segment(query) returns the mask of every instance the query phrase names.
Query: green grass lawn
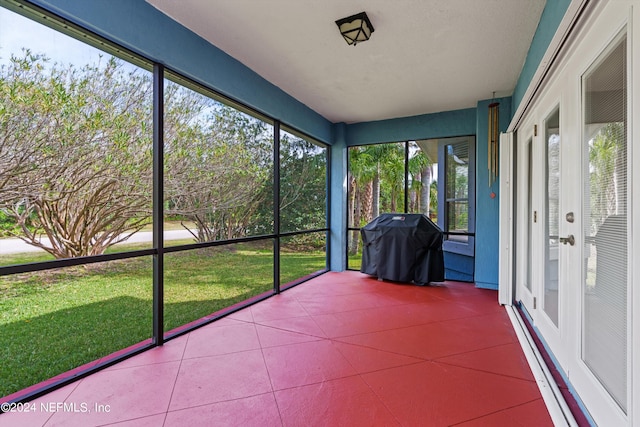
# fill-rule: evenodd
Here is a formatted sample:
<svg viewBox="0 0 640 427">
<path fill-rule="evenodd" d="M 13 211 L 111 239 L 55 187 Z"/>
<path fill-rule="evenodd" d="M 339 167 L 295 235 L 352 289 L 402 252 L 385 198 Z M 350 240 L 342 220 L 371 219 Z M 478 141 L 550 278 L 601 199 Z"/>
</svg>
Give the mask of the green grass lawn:
<svg viewBox="0 0 640 427">
<path fill-rule="evenodd" d="M 350 252 L 348 255 L 348 269 L 355 270 L 360 270 L 362 263 L 362 250 L 360 249 L 357 254 L 352 255 Z"/>
<path fill-rule="evenodd" d="M 142 257 L 48 271 L 0 277 L 0 396 L 6 395 L 150 338 L 152 334 L 152 257 Z M 164 275 L 165 293 L 165 332 L 273 288 L 273 251 L 269 243 L 254 242 L 166 254 Z M 287 282 L 325 268 L 325 253 L 321 251 L 288 251 L 283 248 L 281 260 L 281 283 Z M 39 261 L 50 259 L 45 253 L 11 255 L 10 264 Z"/>
</svg>

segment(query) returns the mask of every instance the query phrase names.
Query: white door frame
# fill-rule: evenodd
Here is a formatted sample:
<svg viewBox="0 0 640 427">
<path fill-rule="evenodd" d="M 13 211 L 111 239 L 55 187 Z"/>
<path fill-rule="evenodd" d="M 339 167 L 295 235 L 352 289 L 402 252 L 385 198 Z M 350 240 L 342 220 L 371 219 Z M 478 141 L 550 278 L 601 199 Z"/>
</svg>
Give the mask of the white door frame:
<svg viewBox="0 0 640 427">
<path fill-rule="evenodd" d="M 565 375 L 594 420 L 601 425 L 640 425 L 640 337 L 634 337 L 640 330 L 640 279 L 633 266 L 640 266 L 640 252 L 632 244 L 640 240 L 640 212 L 640 197 L 633 197 L 635 190 L 640 188 L 640 150 L 640 125 L 634 125 L 632 118 L 638 120 L 640 108 L 640 46 L 640 0 L 603 1 L 592 4 L 592 8 L 583 18 L 555 64 L 546 63 L 543 68 L 551 71 L 524 111 L 517 112 L 509 129 L 517 130 L 516 175 L 512 182 L 515 187 L 512 212 L 517 220 L 513 245 L 515 252 L 512 263 L 516 299 L 530 309 L 533 305 L 532 299 L 541 288 L 539 284 L 528 296 L 523 280 L 526 253 L 522 237 L 526 234 L 526 209 L 525 190 L 526 178 L 524 146 L 530 137 L 536 143 L 544 132 L 543 120 L 557 102 L 560 106 L 560 123 L 563 142 L 571 141 L 570 154 L 582 146 L 582 105 L 581 76 L 624 27 L 627 31 L 628 79 L 628 181 L 630 225 L 629 238 L 629 253 L 628 334 L 629 338 L 628 369 L 628 411 L 625 415 L 582 360 L 581 348 L 582 320 L 582 273 L 576 280 L 565 266 L 559 278 L 566 284 L 560 295 L 559 327 L 556 335 L 545 324 L 544 316 L 530 312 L 536 327 Z M 560 209 L 563 215 L 568 208 L 574 211 L 576 222 L 560 226 L 560 235 L 573 234 L 577 239 L 582 236 L 582 195 L 580 190 L 566 196 L 565 205 Z M 560 250 L 560 261 L 566 265 L 582 265 L 582 245 L 578 240 L 574 251 Z M 578 158 L 574 163 L 564 162 L 563 177 L 581 177 L 581 163 Z M 538 191 L 533 198 L 532 209 L 538 212 L 538 224 L 542 223 L 540 216 L 541 196 Z M 543 265 L 544 259 L 535 251 L 530 255 L 533 266 Z M 540 164 L 534 164 L 532 174 L 535 179 L 537 167 L 539 176 Z M 540 240 L 542 233 L 534 232 L 532 238 Z M 501 209 L 501 221 L 510 219 Z M 541 156 L 534 151 L 534 158 L 538 163 Z M 533 136 L 533 125 L 537 125 L 537 136 Z M 501 255 L 506 246 L 501 244 Z M 541 247 L 538 240 L 535 246 Z"/>
<path fill-rule="evenodd" d="M 500 217 L 499 226 L 499 286 L 498 299 L 500 304 L 504 305 L 511 306 L 515 295 L 514 291 L 513 262 L 514 228 L 513 207 L 513 190 L 512 185 L 514 172 L 513 168 L 514 134 L 511 132 L 500 134 L 499 171 L 499 189 L 500 193 L 499 212 Z"/>
</svg>

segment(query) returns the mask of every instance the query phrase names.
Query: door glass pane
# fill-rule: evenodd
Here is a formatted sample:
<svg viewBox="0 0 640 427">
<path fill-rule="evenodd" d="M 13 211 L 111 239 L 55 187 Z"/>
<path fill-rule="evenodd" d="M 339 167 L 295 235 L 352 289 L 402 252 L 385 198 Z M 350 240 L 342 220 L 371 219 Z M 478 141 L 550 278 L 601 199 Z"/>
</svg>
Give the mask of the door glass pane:
<svg viewBox="0 0 640 427">
<path fill-rule="evenodd" d="M 557 107 L 545 121 L 546 159 L 547 163 L 546 170 L 546 186 L 547 194 L 546 213 L 545 266 L 545 275 L 543 309 L 555 325 L 558 326 L 558 302 L 559 240 L 559 217 L 560 181 L 560 145 L 559 122 L 559 111 Z"/>
<path fill-rule="evenodd" d="M 529 139 L 526 144 L 526 158 L 525 162 L 527 170 L 526 170 L 525 175 L 527 182 L 527 201 L 526 210 L 527 214 L 526 259 L 526 281 L 525 285 L 530 292 L 532 288 L 532 263 L 531 259 L 532 249 L 533 222 L 532 207 L 532 181 L 531 177 L 532 169 L 532 139 Z"/>
<path fill-rule="evenodd" d="M 627 216 L 627 143 L 626 108 L 627 101 L 626 68 L 626 38 L 618 42 L 600 58 L 583 77 L 584 105 L 583 181 L 584 185 L 584 240 L 585 244 L 584 269 L 586 273 L 583 288 L 583 341 L 582 356 L 585 362 L 625 412 L 627 405 L 627 244 L 628 221 Z"/>
</svg>

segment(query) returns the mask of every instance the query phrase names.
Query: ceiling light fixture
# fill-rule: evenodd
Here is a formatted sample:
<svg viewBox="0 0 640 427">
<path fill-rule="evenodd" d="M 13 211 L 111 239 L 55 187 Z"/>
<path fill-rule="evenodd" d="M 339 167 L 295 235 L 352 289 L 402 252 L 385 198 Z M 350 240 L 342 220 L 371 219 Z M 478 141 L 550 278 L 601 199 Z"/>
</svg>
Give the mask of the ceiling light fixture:
<svg viewBox="0 0 640 427">
<path fill-rule="evenodd" d="M 370 21 L 365 12 L 359 13 L 349 17 L 337 20 L 336 23 L 339 28 L 341 33 L 345 40 L 350 45 L 355 45 L 360 42 L 368 40 L 374 31 L 374 29 Z"/>
</svg>

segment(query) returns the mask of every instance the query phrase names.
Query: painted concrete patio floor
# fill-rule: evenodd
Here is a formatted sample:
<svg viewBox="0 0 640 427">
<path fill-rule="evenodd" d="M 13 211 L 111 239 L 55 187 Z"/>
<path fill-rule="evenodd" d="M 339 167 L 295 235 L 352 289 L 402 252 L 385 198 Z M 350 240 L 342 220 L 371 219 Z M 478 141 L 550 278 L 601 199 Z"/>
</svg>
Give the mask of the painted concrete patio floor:
<svg viewBox="0 0 640 427">
<path fill-rule="evenodd" d="M 380 281 L 357 272 L 330 273 L 320 276 L 289 290 L 94 374 L 31 402 L 33 412 L 0 414 L 0 426 L 231 426 L 517 426 L 549 426 L 553 425 L 505 309 L 497 303 L 497 292 L 478 289 L 469 283 L 447 282 L 440 286 L 421 287 Z"/>
</svg>

